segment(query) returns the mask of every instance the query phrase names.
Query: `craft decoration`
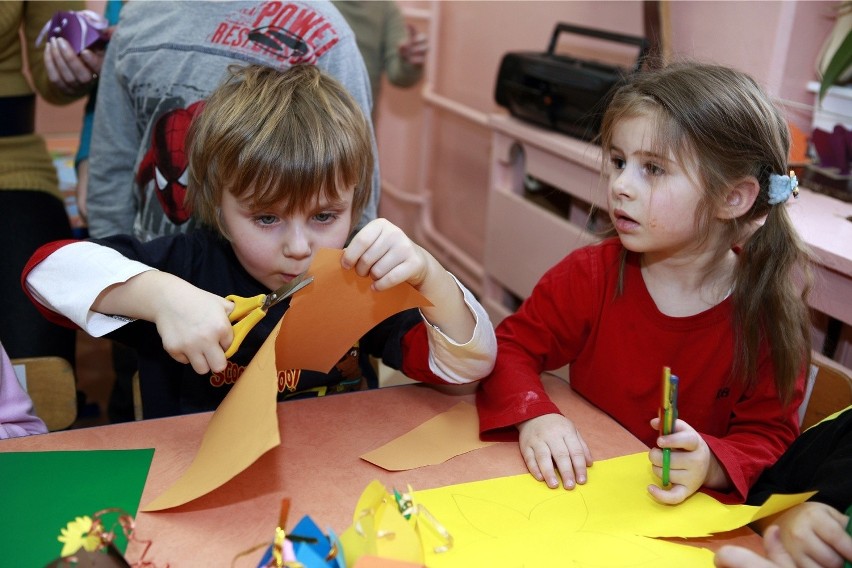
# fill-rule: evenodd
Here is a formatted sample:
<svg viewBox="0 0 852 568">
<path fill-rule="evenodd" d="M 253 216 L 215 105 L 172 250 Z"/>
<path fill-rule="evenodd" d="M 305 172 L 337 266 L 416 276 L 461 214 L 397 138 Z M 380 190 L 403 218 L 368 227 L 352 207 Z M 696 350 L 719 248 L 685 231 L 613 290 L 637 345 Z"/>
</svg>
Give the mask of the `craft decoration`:
<svg viewBox="0 0 852 568">
<path fill-rule="evenodd" d="M 405 434 L 359 457 L 364 460 L 390 471 L 398 471 L 438 464 L 458 455 L 491 445 L 495 442 L 484 442 L 479 439 L 479 426 L 476 407 L 466 402 L 460 402 L 449 410 L 436 416 Z"/>
<path fill-rule="evenodd" d="M 406 282 L 383 292 L 372 291 L 370 276 L 361 277 L 353 270 L 344 270 L 340 262 L 343 250 L 321 249 L 315 256 L 307 273 L 315 278 L 311 284 L 295 293 L 285 314 L 213 414 L 193 462 L 179 479 L 142 510 L 147 512 L 176 507 L 209 493 L 242 472 L 268 450 L 280 444 L 277 410 L 278 377 L 292 369 L 315 369 L 327 372 L 367 331 L 391 315 L 407 308 L 429 304 L 428 300 Z"/>
<path fill-rule="evenodd" d="M 40 46 L 45 40 L 56 38 L 64 38 L 77 55 L 85 49 L 101 46 L 108 41 L 109 35 L 107 31 L 109 23 L 104 17 L 91 10 L 83 10 L 81 11 L 57 11 L 43 27 L 36 39 L 36 46 Z"/>
<path fill-rule="evenodd" d="M 262 544 L 239 553 L 232 561 L 232 566 L 240 558 L 266 546 L 266 550 L 256 568 L 347 568 L 343 561 L 342 546 L 334 533 L 329 529 L 328 535 L 323 534 L 314 521 L 307 515 L 303 517 L 290 533 L 285 530 L 290 506 L 290 498 L 282 498 L 278 525 L 275 529 L 272 544 Z"/>
<path fill-rule="evenodd" d="M 46 568 L 61 567 L 126 568 L 133 566 L 154 568 L 154 564 L 144 559 L 152 541 L 139 540 L 135 534 L 135 521 L 130 514 L 120 508 L 109 508 L 94 513 L 91 517 L 87 515 L 77 517 L 61 529 L 57 541 L 63 544 L 59 558 L 47 564 Z M 142 548 L 140 559 L 132 564 L 125 558 L 115 545 L 116 537 L 122 535 L 128 542 L 138 542 Z"/>
<path fill-rule="evenodd" d="M 406 494 L 395 490 L 390 494 L 378 480 L 374 480 L 366 488 L 359 499 L 353 517 L 353 523 L 340 537 L 347 566 L 355 565 L 361 557 L 379 557 L 422 565 L 426 551 L 433 555 L 439 555 L 453 548 L 453 537 L 435 517 L 421 504 L 416 501 L 410 486 Z"/>
</svg>

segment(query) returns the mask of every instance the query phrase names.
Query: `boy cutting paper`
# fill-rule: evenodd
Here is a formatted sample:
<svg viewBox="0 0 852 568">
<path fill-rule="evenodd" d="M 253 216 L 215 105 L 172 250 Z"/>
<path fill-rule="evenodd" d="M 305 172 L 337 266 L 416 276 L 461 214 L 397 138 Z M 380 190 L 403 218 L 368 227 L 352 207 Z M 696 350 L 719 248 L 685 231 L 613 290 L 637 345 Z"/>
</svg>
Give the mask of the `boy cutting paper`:
<svg viewBox="0 0 852 568">
<path fill-rule="evenodd" d="M 275 290 L 305 271 L 319 248 L 343 248 L 368 199 L 373 165 L 369 125 L 357 104 L 340 84 L 311 65 L 299 65 L 282 72 L 259 65 L 230 69 L 230 77 L 214 92 L 193 120 L 187 143 L 189 162 L 188 204 L 204 226 L 188 234 L 172 235 L 144 243 L 126 235 L 91 241 L 53 243 L 36 252 L 22 276 L 28 292 L 47 318 L 66 324 L 75 324 L 96 337 L 107 334 L 138 349 L 144 414 L 146 418 L 212 410 L 218 405 L 287 309 L 289 300 L 277 305 L 253 328 L 230 361 L 224 356 L 234 337 L 228 317 L 235 305 L 224 297 L 231 294 L 248 297 Z M 388 221 L 378 218 L 355 234 L 341 258 L 342 267 L 372 278 L 378 291 L 407 281 L 432 302 L 433 307 L 404 311 L 385 320 L 365 335 L 328 374 L 294 369 L 279 384 L 280 396 L 319 395 L 362 388 L 372 372 L 367 356 L 373 355 L 412 378 L 426 382 L 458 384 L 477 380 L 491 371 L 497 348 L 489 318 L 474 297 L 429 254 Z"/>
</svg>

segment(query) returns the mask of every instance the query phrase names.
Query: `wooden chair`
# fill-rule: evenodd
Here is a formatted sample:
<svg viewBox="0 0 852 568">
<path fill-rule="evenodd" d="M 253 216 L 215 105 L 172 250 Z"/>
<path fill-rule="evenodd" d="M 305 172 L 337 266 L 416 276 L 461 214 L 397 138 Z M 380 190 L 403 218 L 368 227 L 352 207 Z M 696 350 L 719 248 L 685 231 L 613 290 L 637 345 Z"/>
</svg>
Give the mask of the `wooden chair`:
<svg viewBox="0 0 852 568">
<path fill-rule="evenodd" d="M 817 352 L 812 352 L 812 359 L 811 370 L 806 389 L 805 398 L 800 409 L 800 424 L 802 431 L 830 415 L 852 404 L 852 371 L 839 363 Z"/>
<path fill-rule="evenodd" d="M 49 431 L 68 429 L 75 421 L 77 417 L 77 401 L 76 386 L 73 368 L 66 359 L 54 356 L 35 357 L 11 359 L 13 366 L 25 366 L 27 391 L 32 400 L 35 414 L 44 421 Z"/>
<path fill-rule="evenodd" d="M 134 420 L 138 421 L 144 418 L 143 414 L 140 381 L 139 373 L 137 370 L 132 377 L 132 395 L 134 411 Z"/>
</svg>

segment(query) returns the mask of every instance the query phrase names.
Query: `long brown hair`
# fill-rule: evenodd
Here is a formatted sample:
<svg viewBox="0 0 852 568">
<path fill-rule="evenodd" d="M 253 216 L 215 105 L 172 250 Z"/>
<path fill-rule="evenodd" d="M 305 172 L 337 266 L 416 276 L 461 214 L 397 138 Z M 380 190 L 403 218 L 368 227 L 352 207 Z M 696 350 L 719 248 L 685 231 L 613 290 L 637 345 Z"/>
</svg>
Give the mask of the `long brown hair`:
<svg viewBox="0 0 852 568">
<path fill-rule="evenodd" d="M 602 122 L 601 141 L 605 160 L 611 147 L 614 126 L 623 119 L 639 116 L 650 117 L 657 126 L 655 143 L 661 152 L 670 153 L 682 163 L 688 160 L 696 165 L 699 185 L 705 190 L 695 218 L 701 239 L 708 239 L 714 224 L 722 223 L 724 233 L 711 272 L 734 245 L 741 248 L 735 270 L 732 297 L 734 309 L 733 334 L 735 358 L 732 373 L 748 386 L 755 385 L 761 346 L 765 340 L 770 346 L 777 390 L 785 403 L 791 401 L 796 379 L 810 361 L 810 321 L 806 297 L 811 285 L 810 254 L 799 237 L 783 204 L 770 205 L 768 191 L 771 174 L 788 174 L 789 131 L 785 120 L 767 95 L 751 77 L 728 67 L 684 61 L 658 70 L 638 74 L 613 97 Z M 751 209 L 738 219 L 720 220 L 715 216 L 733 182 L 749 176 L 758 179 L 760 191 Z"/>
</svg>

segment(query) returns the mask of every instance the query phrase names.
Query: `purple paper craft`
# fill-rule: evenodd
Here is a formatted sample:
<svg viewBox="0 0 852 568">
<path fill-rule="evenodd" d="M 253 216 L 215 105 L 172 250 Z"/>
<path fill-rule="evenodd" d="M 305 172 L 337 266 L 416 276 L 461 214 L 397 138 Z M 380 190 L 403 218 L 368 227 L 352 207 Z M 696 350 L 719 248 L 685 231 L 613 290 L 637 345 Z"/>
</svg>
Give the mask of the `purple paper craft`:
<svg viewBox="0 0 852 568">
<path fill-rule="evenodd" d="M 43 41 L 61 37 L 68 41 L 75 53 L 79 54 L 83 50 L 91 47 L 99 42 L 106 43 L 108 36 L 106 31 L 109 26 L 108 21 L 97 13 L 90 10 L 80 11 L 60 11 L 55 13 L 42 29 L 36 40 L 36 46 L 40 46 Z"/>
<path fill-rule="evenodd" d="M 834 127 L 833 132 L 829 133 L 820 129 L 815 129 L 812 133 L 811 139 L 819 159 L 820 166 L 827 168 L 832 168 L 837 169 L 840 175 L 849 175 L 850 171 L 850 157 L 852 157 L 852 138 L 849 131 L 839 124 Z"/>
</svg>

